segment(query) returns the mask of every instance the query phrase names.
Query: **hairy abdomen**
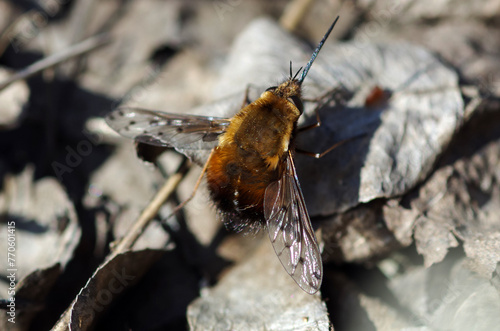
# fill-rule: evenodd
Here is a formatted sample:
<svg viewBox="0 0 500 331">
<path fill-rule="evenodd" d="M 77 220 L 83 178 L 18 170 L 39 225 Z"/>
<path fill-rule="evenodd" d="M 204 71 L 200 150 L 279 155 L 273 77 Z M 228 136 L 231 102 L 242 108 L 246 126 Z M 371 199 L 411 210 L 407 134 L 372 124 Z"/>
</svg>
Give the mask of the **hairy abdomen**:
<svg viewBox="0 0 500 331">
<path fill-rule="evenodd" d="M 217 207 L 223 214 L 225 221 L 238 230 L 249 225 L 254 225 L 263 221 L 263 207 L 265 191 L 269 184 L 279 179 L 279 169 L 270 170 L 259 155 L 240 150 L 236 145 L 222 147 L 217 147 L 214 151 L 207 169 L 207 181 L 210 194 Z"/>
<path fill-rule="evenodd" d="M 257 105 L 251 104 L 237 114 L 224 134 L 220 138 L 220 144 L 213 152 L 207 168 L 207 181 L 210 194 L 217 207 L 223 214 L 225 222 L 237 230 L 250 225 L 258 225 L 264 221 L 263 208 L 266 188 L 272 183 L 280 179 L 283 170 L 281 164 L 285 153 L 288 149 L 295 123 L 279 112 L 287 109 L 275 102 L 261 103 Z"/>
</svg>

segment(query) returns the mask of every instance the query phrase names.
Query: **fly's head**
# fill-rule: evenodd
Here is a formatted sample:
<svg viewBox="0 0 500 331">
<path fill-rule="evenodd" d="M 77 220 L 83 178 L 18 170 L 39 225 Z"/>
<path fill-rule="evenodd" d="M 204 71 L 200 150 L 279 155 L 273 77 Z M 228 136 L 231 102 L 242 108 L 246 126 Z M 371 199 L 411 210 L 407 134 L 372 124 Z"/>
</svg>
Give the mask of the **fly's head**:
<svg viewBox="0 0 500 331">
<path fill-rule="evenodd" d="M 278 86 L 274 86 L 267 89 L 266 92 L 271 92 L 276 96 L 281 99 L 286 100 L 294 105 L 297 109 L 301 115 L 303 112 L 303 104 L 301 98 L 301 82 L 294 78 L 296 77 L 292 77 L 287 80 Z"/>
</svg>

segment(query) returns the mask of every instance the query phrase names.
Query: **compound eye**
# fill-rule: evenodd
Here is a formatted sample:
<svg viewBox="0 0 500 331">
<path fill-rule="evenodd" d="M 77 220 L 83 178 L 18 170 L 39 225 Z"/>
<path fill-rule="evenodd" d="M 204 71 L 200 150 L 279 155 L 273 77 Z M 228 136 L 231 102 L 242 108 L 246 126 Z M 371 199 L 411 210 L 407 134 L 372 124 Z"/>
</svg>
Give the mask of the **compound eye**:
<svg viewBox="0 0 500 331">
<path fill-rule="evenodd" d="M 300 113 L 301 115 L 303 112 L 303 104 L 301 100 L 298 96 L 292 96 L 287 99 L 294 104 L 296 106 Z"/>
</svg>

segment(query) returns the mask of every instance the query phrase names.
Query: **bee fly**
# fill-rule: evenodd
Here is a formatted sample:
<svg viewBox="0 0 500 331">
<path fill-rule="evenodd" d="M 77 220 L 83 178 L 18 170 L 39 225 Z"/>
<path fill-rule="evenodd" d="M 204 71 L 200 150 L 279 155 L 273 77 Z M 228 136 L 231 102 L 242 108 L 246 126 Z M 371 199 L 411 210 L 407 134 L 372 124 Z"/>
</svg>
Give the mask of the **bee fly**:
<svg viewBox="0 0 500 331">
<path fill-rule="evenodd" d="M 308 214 L 293 160 L 295 148 L 293 142 L 298 131 L 297 122 L 303 111 L 301 96 L 301 86 L 312 64 L 337 21 L 337 17 L 321 40 L 299 78 L 297 78 L 302 68 L 294 75 L 278 86 L 270 87 L 256 100 L 244 107 L 232 118 L 226 118 L 173 114 L 134 108 L 120 108 L 110 113 L 106 118 L 108 125 L 122 135 L 144 143 L 181 149 L 203 149 L 212 150 L 200 177 L 205 173 L 211 198 L 222 215 L 225 223 L 237 229 L 266 227 L 275 252 L 285 269 L 305 292 L 312 294 L 319 290 L 322 280 L 322 264 L 320 250 Z"/>
</svg>

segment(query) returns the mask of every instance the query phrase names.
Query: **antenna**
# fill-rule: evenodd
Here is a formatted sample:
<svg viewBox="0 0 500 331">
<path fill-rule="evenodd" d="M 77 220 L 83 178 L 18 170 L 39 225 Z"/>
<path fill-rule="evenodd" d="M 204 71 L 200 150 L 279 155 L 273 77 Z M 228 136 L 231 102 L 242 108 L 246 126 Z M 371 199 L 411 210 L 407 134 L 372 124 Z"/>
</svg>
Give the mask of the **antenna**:
<svg viewBox="0 0 500 331">
<path fill-rule="evenodd" d="M 329 36 L 339 18 L 339 16 L 337 16 L 337 17 L 331 25 L 328 30 L 325 34 L 322 39 L 319 43 L 312 55 L 311 58 L 305 67 L 299 80 L 298 81 L 299 84 L 303 84 L 302 83 L 306 76 L 309 70 L 326 40 Z"/>
<path fill-rule="evenodd" d="M 300 67 L 297 72 L 293 77 L 292 80 L 295 80 L 298 75 L 302 69 L 304 67 Z"/>
</svg>

